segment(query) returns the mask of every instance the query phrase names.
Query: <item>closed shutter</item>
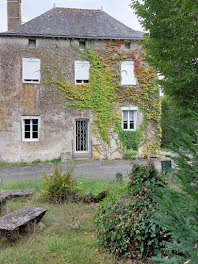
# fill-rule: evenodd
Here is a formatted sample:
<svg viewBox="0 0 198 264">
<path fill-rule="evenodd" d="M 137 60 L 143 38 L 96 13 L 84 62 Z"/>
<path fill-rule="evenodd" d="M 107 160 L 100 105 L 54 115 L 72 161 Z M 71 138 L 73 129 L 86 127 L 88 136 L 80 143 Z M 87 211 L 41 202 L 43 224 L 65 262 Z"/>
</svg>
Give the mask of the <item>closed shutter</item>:
<svg viewBox="0 0 198 264">
<path fill-rule="evenodd" d="M 121 84 L 124 85 L 136 85 L 136 79 L 134 73 L 134 61 L 124 61 L 126 62 L 122 62 L 121 67 Z"/>
<path fill-rule="evenodd" d="M 90 63 L 87 61 L 75 61 L 75 81 L 80 80 L 89 80 L 90 74 L 89 72 L 90 68 Z"/>
<path fill-rule="evenodd" d="M 40 59 L 30 58 L 23 58 L 23 82 L 26 83 L 30 83 L 34 82 L 35 83 L 39 83 L 40 81 Z"/>
</svg>

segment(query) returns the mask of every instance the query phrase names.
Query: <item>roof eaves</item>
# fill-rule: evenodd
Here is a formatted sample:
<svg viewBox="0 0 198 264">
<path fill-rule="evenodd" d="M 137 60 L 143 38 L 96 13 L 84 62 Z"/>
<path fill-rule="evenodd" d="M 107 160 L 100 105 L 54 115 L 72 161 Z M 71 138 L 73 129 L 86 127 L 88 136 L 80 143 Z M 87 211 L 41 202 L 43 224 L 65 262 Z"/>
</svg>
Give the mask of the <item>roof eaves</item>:
<svg viewBox="0 0 198 264">
<path fill-rule="evenodd" d="M 131 40 L 143 40 L 143 37 L 139 36 L 130 37 L 108 36 L 89 36 L 81 35 L 83 36 L 75 35 L 64 35 L 46 34 L 36 34 L 20 33 L 16 33 L 7 32 L 3 33 L 0 33 L 0 37 L 3 36 L 12 36 L 30 37 L 35 37 L 58 38 L 66 38 L 87 39 L 114 39 Z"/>
</svg>

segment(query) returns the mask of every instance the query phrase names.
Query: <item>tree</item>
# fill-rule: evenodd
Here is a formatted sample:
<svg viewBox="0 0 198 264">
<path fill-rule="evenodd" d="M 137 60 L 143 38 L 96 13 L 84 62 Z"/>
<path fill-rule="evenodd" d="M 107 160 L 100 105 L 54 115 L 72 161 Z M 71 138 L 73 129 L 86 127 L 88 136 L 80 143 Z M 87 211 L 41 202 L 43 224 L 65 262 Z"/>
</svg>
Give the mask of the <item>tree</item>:
<svg viewBox="0 0 198 264">
<path fill-rule="evenodd" d="M 198 106 L 197 102 L 198 96 L 198 43 L 197 39 L 198 31 L 198 2 L 193 0 L 132 0 L 132 6 L 135 10 L 147 32 L 144 45 L 147 53 L 147 61 L 160 73 L 164 75 L 164 79 L 160 81 L 165 93 L 171 99 L 174 115 L 180 117 L 185 122 L 181 129 L 177 127 L 172 137 L 171 147 L 175 154 L 174 161 L 176 165 L 174 172 L 174 176 L 178 183 L 178 188 L 164 187 L 157 197 L 159 209 L 157 220 L 160 226 L 165 227 L 170 237 L 169 242 L 165 244 L 164 250 L 158 259 L 158 263 L 185 264 L 198 264 L 198 258 L 198 191 Z M 168 105 L 163 106 L 168 108 Z"/>
<path fill-rule="evenodd" d="M 163 88 L 166 94 L 172 97 L 176 104 L 186 109 L 198 110 L 197 97 L 198 99 L 198 77 L 198 43 L 197 39 L 198 33 L 198 2 L 193 0 L 132 0 L 132 5 L 140 19 L 141 23 L 147 32 L 145 39 L 145 47 L 147 54 L 147 59 L 152 66 L 154 66 L 157 71 L 165 77 L 164 80 L 160 81 Z"/>
</svg>

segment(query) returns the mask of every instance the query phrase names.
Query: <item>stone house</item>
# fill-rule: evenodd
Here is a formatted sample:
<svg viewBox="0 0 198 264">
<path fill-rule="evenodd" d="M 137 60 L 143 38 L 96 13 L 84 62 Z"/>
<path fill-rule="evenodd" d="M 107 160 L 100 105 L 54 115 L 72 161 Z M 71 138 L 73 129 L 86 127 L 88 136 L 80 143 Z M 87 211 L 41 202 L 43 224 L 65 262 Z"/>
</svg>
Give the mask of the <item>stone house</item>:
<svg viewBox="0 0 198 264">
<path fill-rule="evenodd" d="M 99 151 L 98 147 L 102 144 L 96 135 L 94 128 L 94 113 L 89 109 L 79 109 L 68 107 L 63 103 L 59 103 L 62 99 L 62 94 L 50 92 L 51 86 L 44 84 L 46 76 L 42 69 L 49 65 L 53 65 L 61 68 L 61 72 L 65 74 L 66 78 L 75 86 L 88 84 L 90 77 L 90 62 L 83 59 L 73 46 L 83 50 L 90 47 L 104 57 L 107 51 L 108 43 L 113 44 L 118 43 L 118 53 L 123 55 L 122 61 L 116 61 L 120 74 L 120 89 L 140 89 L 134 70 L 134 61 L 130 55 L 132 50 L 141 50 L 140 41 L 142 41 L 142 33 L 135 31 L 121 23 L 101 10 L 94 10 L 63 8 L 55 8 L 28 22 L 21 25 L 21 0 L 14 1 L 8 0 L 8 31 L 0 34 L 0 161 L 11 162 L 42 160 L 49 160 L 60 157 L 61 153 L 66 153 L 73 158 L 107 158 L 111 159 L 122 158 L 123 153 L 118 147 L 117 141 L 118 137 L 112 137 L 108 151 Z M 116 111 L 120 117 L 120 124 L 123 130 L 130 131 L 135 131 L 139 129 L 143 121 L 144 117 L 137 104 L 124 100 L 116 105 Z M 152 137 L 155 137 L 155 130 L 150 127 Z"/>
</svg>

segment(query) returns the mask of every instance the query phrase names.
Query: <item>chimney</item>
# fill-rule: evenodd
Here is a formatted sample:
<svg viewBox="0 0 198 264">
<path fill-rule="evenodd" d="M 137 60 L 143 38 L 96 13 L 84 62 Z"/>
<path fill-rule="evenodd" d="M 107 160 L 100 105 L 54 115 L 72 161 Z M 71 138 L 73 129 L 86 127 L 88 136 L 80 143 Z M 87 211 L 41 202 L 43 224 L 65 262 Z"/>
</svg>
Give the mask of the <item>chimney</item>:
<svg viewBox="0 0 198 264">
<path fill-rule="evenodd" d="M 8 30 L 14 29 L 18 26 L 21 25 L 21 0 L 7 0 L 7 6 L 8 22 Z"/>
</svg>

